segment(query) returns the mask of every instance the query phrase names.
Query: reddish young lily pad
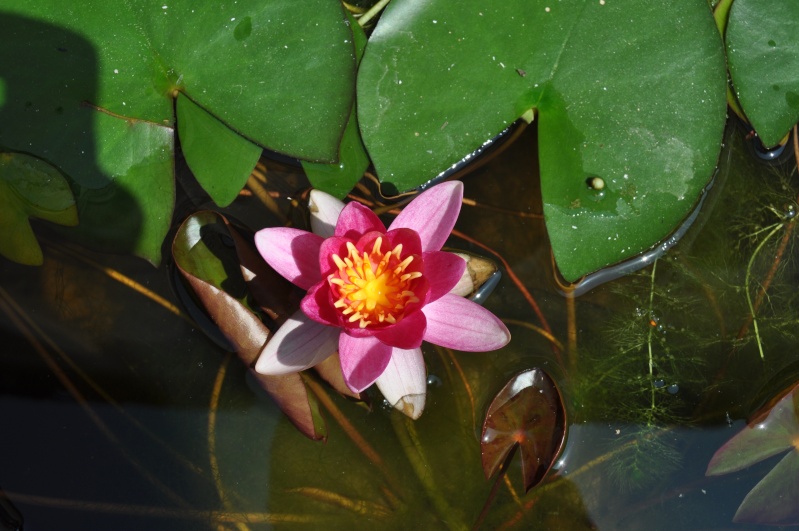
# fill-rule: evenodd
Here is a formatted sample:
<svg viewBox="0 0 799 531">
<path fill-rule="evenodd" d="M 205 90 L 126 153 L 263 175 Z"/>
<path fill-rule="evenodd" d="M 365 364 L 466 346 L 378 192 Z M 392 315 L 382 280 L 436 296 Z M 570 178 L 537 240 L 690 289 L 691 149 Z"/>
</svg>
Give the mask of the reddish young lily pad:
<svg viewBox="0 0 799 531">
<path fill-rule="evenodd" d="M 799 525 L 799 452 L 797 448 L 799 442 L 799 383 L 784 392 L 780 393 L 755 416 L 743 430 L 733 437 L 716 452 L 709 463 L 706 476 L 720 475 L 738 471 L 787 450 L 791 450 L 747 495 L 739 507 L 733 521 L 779 525 Z"/>
<path fill-rule="evenodd" d="M 516 446 L 520 446 L 524 484 L 528 491 L 542 480 L 552 466 L 564 443 L 566 432 L 566 416 L 561 396 L 555 382 L 542 369 L 534 368 L 522 372 L 511 379 L 492 401 L 484 421 L 481 442 L 483 468 L 487 479 L 500 469 L 510 453 Z"/>
<path fill-rule="evenodd" d="M 226 219 L 218 213 L 203 211 L 189 217 L 179 229 L 174 240 L 172 250 L 176 265 L 221 331 L 233 345 L 241 360 L 249 367 L 253 375 L 291 421 L 303 434 L 312 439 L 324 439 L 326 435 L 326 426 L 319 412 L 314 395 L 309 393 L 299 373 L 276 376 L 260 375 L 251 369 L 261 349 L 268 339 L 269 331 L 262 321 L 238 297 L 244 295 L 237 293 L 235 297 L 230 292 L 243 281 L 234 264 L 238 265 L 238 260 L 232 248 L 225 254 L 219 242 L 220 236 L 234 234 Z M 243 238 L 236 238 L 236 245 L 239 251 L 244 243 Z"/>
</svg>

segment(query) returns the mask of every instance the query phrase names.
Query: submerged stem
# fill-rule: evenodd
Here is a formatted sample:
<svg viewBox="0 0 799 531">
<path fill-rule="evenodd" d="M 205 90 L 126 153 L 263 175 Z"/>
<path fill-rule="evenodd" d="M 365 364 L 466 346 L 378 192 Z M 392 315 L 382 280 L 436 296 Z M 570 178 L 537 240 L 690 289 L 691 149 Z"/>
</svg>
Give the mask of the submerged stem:
<svg viewBox="0 0 799 531">
<path fill-rule="evenodd" d="M 409 461 L 411 466 L 442 521 L 450 530 L 464 530 L 468 528 L 458 514 L 446 500 L 436 485 L 432 476 L 431 468 L 419 441 L 415 426 L 414 421 L 404 415 L 394 411 L 391 415 L 392 426 Z"/>
<path fill-rule="evenodd" d="M 654 381 L 654 364 L 652 344 L 653 335 L 657 325 L 653 320 L 655 283 L 656 273 L 656 268 L 658 260 L 657 259 L 653 262 L 650 280 L 649 306 L 648 310 L 650 318 L 650 326 L 647 338 L 648 358 L 648 363 L 650 387 L 651 398 L 650 407 L 650 412 L 654 411 L 655 407 L 655 401 L 656 397 Z M 651 426 L 651 417 L 647 424 Z"/>
<path fill-rule="evenodd" d="M 761 359 L 765 358 L 756 315 L 757 308 L 752 301 L 750 290 L 750 285 L 751 273 L 754 261 L 764 246 L 774 235 L 779 230 L 783 228 L 783 223 L 776 223 L 766 237 L 760 242 L 752 254 L 748 262 L 745 277 L 745 293 L 756 341 Z M 768 286 L 764 285 L 762 288 L 763 295 Z M 762 298 L 759 297 L 757 306 Z"/>
<path fill-rule="evenodd" d="M 380 0 L 366 12 L 358 19 L 358 24 L 363 27 L 373 18 L 381 12 L 389 2 L 391 0 Z"/>
</svg>

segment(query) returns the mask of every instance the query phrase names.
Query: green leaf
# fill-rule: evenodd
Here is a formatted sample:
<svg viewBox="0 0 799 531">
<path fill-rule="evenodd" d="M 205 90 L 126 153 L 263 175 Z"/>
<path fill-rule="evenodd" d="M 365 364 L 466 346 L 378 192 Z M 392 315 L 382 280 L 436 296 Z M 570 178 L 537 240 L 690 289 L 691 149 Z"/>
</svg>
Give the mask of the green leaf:
<svg viewBox="0 0 799 531">
<path fill-rule="evenodd" d="M 74 182 L 77 195 L 126 195 L 126 200 L 95 214 L 81 210 L 83 235 L 103 246 L 130 249 L 156 261 L 174 204 L 150 196 L 158 189 L 171 198 L 172 164 L 141 164 L 152 160 L 152 135 L 122 134 L 121 127 L 133 124 L 172 128 L 175 120 L 172 100 L 180 91 L 216 118 L 251 141 L 289 155 L 310 160 L 334 161 L 352 103 L 355 64 L 351 32 L 338 2 L 315 0 L 304 2 L 244 0 L 206 10 L 187 0 L 166 3 L 141 0 L 108 3 L 94 0 L 76 6 L 53 1 L 0 2 L 0 75 L 3 87 L 0 103 L 0 144 L 8 149 L 27 152 L 51 162 Z M 121 224 L 120 234 L 104 223 L 112 213 L 135 221 Z M 221 140 L 219 150 L 240 151 L 241 139 Z M 182 135 L 200 137 L 189 123 Z M 173 139 L 161 147 L 171 154 Z M 106 123 L 111 117 L 121 123 L 115 127 Z M 123 136 L 130 146 L 120 145 Z"/>
<path fill-rule="evenodd" d="M 765 145 L 773 146 L 779 143 L 799 119 L 799 28 L 799 3 L 792 0 L 735 0 L 730 12 L 726 37 L 726 44 L 732 81 L 739 100 L 747 117 Z"/>
<path fill-rule="evenodd" d="M 537 110 L 541 182 L 545 216 L 557 264 L 565 279 L 573 281 L 582 275 L 641 252 L 666 237 L 691 210 L 715 168 L 725 120 L 725 64 L 720 39 L 706 2 L 653 4 L 625 0 L 558 3 L 520 0 L 499 3 L 426 1 L 390 3 L 373 34 L 358 73 L 358 113 L 364 141 L 381 178 L 403 190 L 417 186 L 461 160 L 531 108 Z M 596 176 L 604 186 L 600 192 L 586 185 Z"/>
<path fill-rule="evenodd" d="M 261 154 L 262 149 L 233 131 L 182 94 L 178 94 L 176 103 L 177 125 L 182 150 L 188 165 L 197 180 L 219 207 L 228 206 L 237 196 L 246 183 Z"/>
<path fill-rule="evenodd" d="M 42 251 L 28 221 L 28 217 L 35 217 L 64 225 L 75 225 L 79 222 L 74 198 L 67 182 L 57 169 L 43 161 L 30 155 L 19 153 L 0 153 L 0 234 L 0 254 L 11 260 L 28 265 L 41 265 L 43 261 Z"/>
<path fill-rule="evenodd" d="M 313 187 L 326 192 L 338 198 L 344 198 L 362 177 L 369 164 L 369 159 L 359 133 L 354 108 L 345 129 L 340 147 L 339 156 L 339 162 L 333 164 L 317 163 L 302 161 L 302 166 Z"/>
<path fill-rule="evenodd" d="M 82 224 L 67 233 L 78 240 L 110 252 L 133 253 L 157 265 L 161 259 L 161 245 L 170 227 L 175 198 L 173 136 L 173 128 L 145 121 L 127 120 L 97 111 L 87 111 L 95 113 L 95 129 L 105 142 L 97 147 L 96 155 L 100 170 L 115 177 L 100 188 L 86 186 L 78 187 L 76 198 Z"/>
<path fill-rule="evenodd" d="M 326 192 L 339 198 L 344 198 L 362 177 L 370 162 L 359 131 L 355 106 L 352 107 L 343 135 L 338 154 L 338 163 L 330 164 L 307 162 L 302 162 L 303 168 L 313 187 Z M 357 61 L 361 61 L 367 42 L 367 38 L 362 28 L 353 17 L 349 16 L 350 25 L 352 29 Z"/>
</svg>

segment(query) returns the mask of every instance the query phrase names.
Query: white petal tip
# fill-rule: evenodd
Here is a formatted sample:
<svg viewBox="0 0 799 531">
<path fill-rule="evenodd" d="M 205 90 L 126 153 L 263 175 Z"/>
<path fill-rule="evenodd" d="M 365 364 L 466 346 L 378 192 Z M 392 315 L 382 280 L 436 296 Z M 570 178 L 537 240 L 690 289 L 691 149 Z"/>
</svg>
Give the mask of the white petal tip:
<svg viewBox="0 0 799 531">
<path fill-rule="evenodd" d="M 287 374 L 294 372 L 298 372 L 304 368 L 302 367 L 293 367 L 284 365 L 278 362 L 273 356 L 271 360 L 269 356 L 261 355 L 256 362 L 254 369 L 256 373 L 268 376 L 277 376 Z"/>
<path fill-rule="evenodd" d="M 402 398 L 396 403 L 394 404 L 394 408 L 398 410 L 410 418 L 414 420 L 418 419 L 423 412 L 425 406 L 426 396 L 425 394 L 419 394 L 415 395 L 407 395 Z"/>
<path fill-rule="evenodd" d="M 333 196 L 319 190 L 313 189 L 310 193 L 308 206 L 311 214 L 311 224 L 313 232 L 325 238 L 333 236 L 335 232 L 335 226 L 340 213 L 344 206 L 344 203 Z"/>
</svg>

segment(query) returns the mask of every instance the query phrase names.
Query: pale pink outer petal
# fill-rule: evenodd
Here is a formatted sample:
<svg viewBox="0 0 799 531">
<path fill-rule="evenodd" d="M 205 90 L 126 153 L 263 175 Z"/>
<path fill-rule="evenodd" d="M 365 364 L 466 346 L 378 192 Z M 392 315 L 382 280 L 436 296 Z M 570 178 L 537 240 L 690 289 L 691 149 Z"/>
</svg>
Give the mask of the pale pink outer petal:
<svg viewBox="0 0 799 531">
<path fill-rule="evenodd" d="M 377 379 L 375 383 L 387 401 L 410 418 L 417 419 L 423 412 L 426 399 L 426 372 L 422 353 L 420 348 L 408 350 L 394 348 L 388 365 L 382 374 Z"/>
<path fill-rule="evenodd" d="M 427 329 L 425 333 L 424 340 L 434 344 L 457 350 L 474 352 L 495 350 L 504 346 L 510 341 L 510 333 L 505 325 L 489 311 L 478 304 L 469 300 L 453 294 L 447 294 L 436 301 L 425 306 L 422 310 L 427 318 Z"/>
<path fill-rule="evenodd" d="M 255 235 L 255 243 L 259 252 L 266 262 L 282 276 L 302 289 L 308 289 L 322 279 L 319 264 L 319 251 L 324 239 L 317 235 L 309 232 L 287 227 L 274 227 L 260 230 Z"/>
<path fill-rule="evenodd" d="M 313 321 L 304 314 L 302 310 L 298 310 L 283 324 L 264 346 L 255 365 L 256 372 L 267 375 L 278 375 L 296 372 L 312 367 L 337 351 L 340 328 L 322 325 Z"/>
<path fill-rule="evenodd" d="M 392 347 L 388 346 L 371 336 L 356 338 L 342 332 L 339 339 L 339 352 L 342 370 L 345 381 L 352 391 L 359 393 L 368 387 L 383 373 L 391 358 Z"/>
<path fill-rule="evenodd" d="M 313 189 L 310 193 L 309 202 L 310 220 L 312 231 L 316 234 L 324 238 L 332 237 L 335 233 L 335 227 L 339 216 L 345 204 L 335 197 L 320 190 Z"/>
<path fill-rule="evenodd" d="M 388 230 L 400 228 L 408 228 L 416 231 L 421 239 L 423 251 L 439 251 L 446 241 L 455 225 L 461 207 L 463 196 L 463 184 L 459 181 L 451 181 L 434 186 L 421 194 L 405 207 L 390 225 Z"/>
</svg>

